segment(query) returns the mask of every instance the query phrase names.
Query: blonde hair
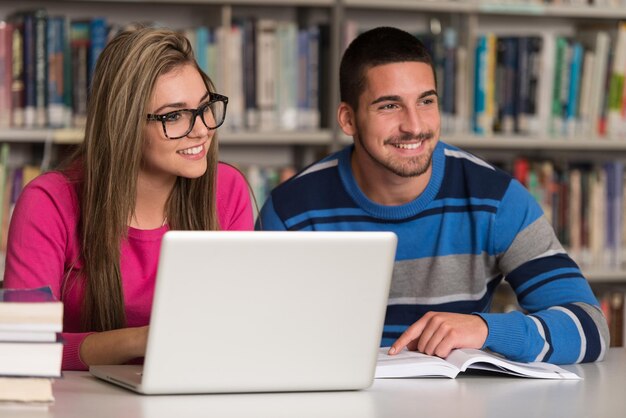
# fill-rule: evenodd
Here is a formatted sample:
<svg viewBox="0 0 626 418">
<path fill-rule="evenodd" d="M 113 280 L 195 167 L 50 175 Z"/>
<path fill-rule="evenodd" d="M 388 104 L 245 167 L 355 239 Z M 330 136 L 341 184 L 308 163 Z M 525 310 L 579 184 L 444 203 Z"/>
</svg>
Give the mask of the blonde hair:
<svg viewBox="0 0 626 418">
<path fill-rule="evenodd" d="M 124 298 L 120 269 L 120 246 L 128 231 L 128 221 L 134 212 L 138 173 L 142 163 L 143 132 L 149 103 L 157 78 L 186 64 L 192 64 L 202 76 L 209 92 L 215 92 L 212 82 L 196 63 L 190 43 L 182 34 L 167 29 L 140 28 L 122 32 L 109 42 L 99 57 L 91 85 L 85 137 L 74 158 L 80 170 L 79 183 L 81 256 L 83 260 L 84 295 L 82 315 L 82 324 L 85 331 L 102 331 L 126 327 Z M 207 155 L 208 168 L 205 174 L 196 179 L 178 178 L 166 204 L 165 211 L 170 229 L 189 230 L 219 230 L 215 201 L 217 158 L 217 141 L 214 136 Z"/>
</svg>

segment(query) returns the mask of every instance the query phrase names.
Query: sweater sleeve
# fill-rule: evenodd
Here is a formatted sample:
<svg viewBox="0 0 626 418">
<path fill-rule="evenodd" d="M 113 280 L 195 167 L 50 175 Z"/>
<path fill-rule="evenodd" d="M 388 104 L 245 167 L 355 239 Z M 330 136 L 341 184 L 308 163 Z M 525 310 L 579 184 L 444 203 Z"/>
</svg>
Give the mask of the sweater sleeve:
<svg viewBox="0 0 626 418">
<path fill-rule="evenodd" d="M 252 208 L 249 189 L 246 181 L 242 174 L 236 169 L 228 164 L 220 163 L 218 168 L 217 189 L 217 209 L 221 230 L 253 230 L 254 225 L 253 221 Z"/>
<path fill-rule="evenodd" d="M 256 222 L 255 229 L 260 230 L 273 230 L 282 231 L 286 230 L 286 226 L 275 211 L 272 197 L 270 196 L 262 208 L 259 217 Z"/>
<path fill-rule="evenodd" d="M 556 237 L 552 227 L 535 200 L 519 182 L 513 180 L 505 194 L 496 215 L 494 243 L 500 269 L 516 293 L 518 301 L 524 312 L 496 313 L 483 313 L 479 314 L 488 324 L 489 332 L 485 347 L 518 361 L 543 361 L 559 364 L 590 362 L 602 359 L 609 344 L 608 326 L 588 283 L 577 265 L 567 254 Z"/>
<path fill-rule="evenodd" d="M 4 288 L 34 288 L 48 285 L 57 299 L 64 301 L 64 331 L 61 336 L 64 342 L 62 370 L 86 370 L 86 366 L 80 359 L 78 354 L 81 342 L 90 333 L 74 333 L 67 330 L 68 317 L 79 316 L 79 312 L 68 312 L 67 302 L 61 296 L 61 288 L 67 265 L 76 253 L 75 240 L 74 236 L 77 214 L 76 199 L 64 177 L 58 173 L 48 173 L 32 181 L 21 193 L 12 214 L 8 237 L 5 267 Z"/>
</svg>

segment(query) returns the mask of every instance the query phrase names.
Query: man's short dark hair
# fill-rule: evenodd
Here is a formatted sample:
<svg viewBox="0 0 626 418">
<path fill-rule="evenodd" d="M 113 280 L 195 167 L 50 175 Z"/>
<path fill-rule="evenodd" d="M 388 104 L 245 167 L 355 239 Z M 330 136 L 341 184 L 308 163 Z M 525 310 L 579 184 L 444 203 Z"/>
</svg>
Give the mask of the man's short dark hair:
<svg viewBox="0 0 626 418">
<path fill-rule="evenodd" d="M 428 51 L 421 41 L 414 36 L 402 30 L 391 27 L 379 27 L 362 33 L 351 42 L 343 55 L 340 66 L 340 91 L 341 101 L 346 103 L 357 111 L 359 97 L 365 87 L 365 72 L 370 68 L 380 65 L 401 62 L 422 62 L 430 65 L 435 76 L 432 59 Z"/>
</svg>

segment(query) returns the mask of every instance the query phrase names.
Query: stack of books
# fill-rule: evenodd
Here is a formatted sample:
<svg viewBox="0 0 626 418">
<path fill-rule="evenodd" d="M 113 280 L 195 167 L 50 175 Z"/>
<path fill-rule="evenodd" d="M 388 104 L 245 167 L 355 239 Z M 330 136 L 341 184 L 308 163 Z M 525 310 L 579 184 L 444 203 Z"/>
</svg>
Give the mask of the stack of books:
<svg viewBox="0 0 626 418">
<path fill-rule="evenodd" d="M 0 289 L 0 406 L 25 406 L 46 407 L 53 402 L 52 385 L 53 379 L 61 376 L 62 343 L 56 334 L 62 331 L 63 304 L 54 297 L 49 287 L 33 289 Z"/>
</svg>

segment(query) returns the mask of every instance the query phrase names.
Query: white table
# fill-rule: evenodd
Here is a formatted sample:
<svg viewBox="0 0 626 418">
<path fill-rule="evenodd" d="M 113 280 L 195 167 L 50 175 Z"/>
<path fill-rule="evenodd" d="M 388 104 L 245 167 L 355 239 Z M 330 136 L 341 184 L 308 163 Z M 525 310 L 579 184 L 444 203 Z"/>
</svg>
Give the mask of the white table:
<svg viewBox="0 0 626 418">
<path fill-rule="evenodd" d="M 95 418 L 99 417 L 160 418 L 215 417 L 354 417 L 362 418 L 379 417 L 469 417 L 524 417 L 596 417 L 600 418 L 626 417 L 626 348 L 610 349 L 605 362 L 565 367 L 584 376 L 584 380 L 575 381 L 536 380 L 523 378 L 461 375 L 455 379 L 437 378 L 376 380 L 372 387 L 364 391 L 344 392 L 157 396 L 142 396 L 99 380 L 84 372 L 66 372 L 64 378 L 54 383 L 55 404 L 46 411 L 0 410 L 0 415 L 18 418 L 33 417 Z"/>
</svg>

